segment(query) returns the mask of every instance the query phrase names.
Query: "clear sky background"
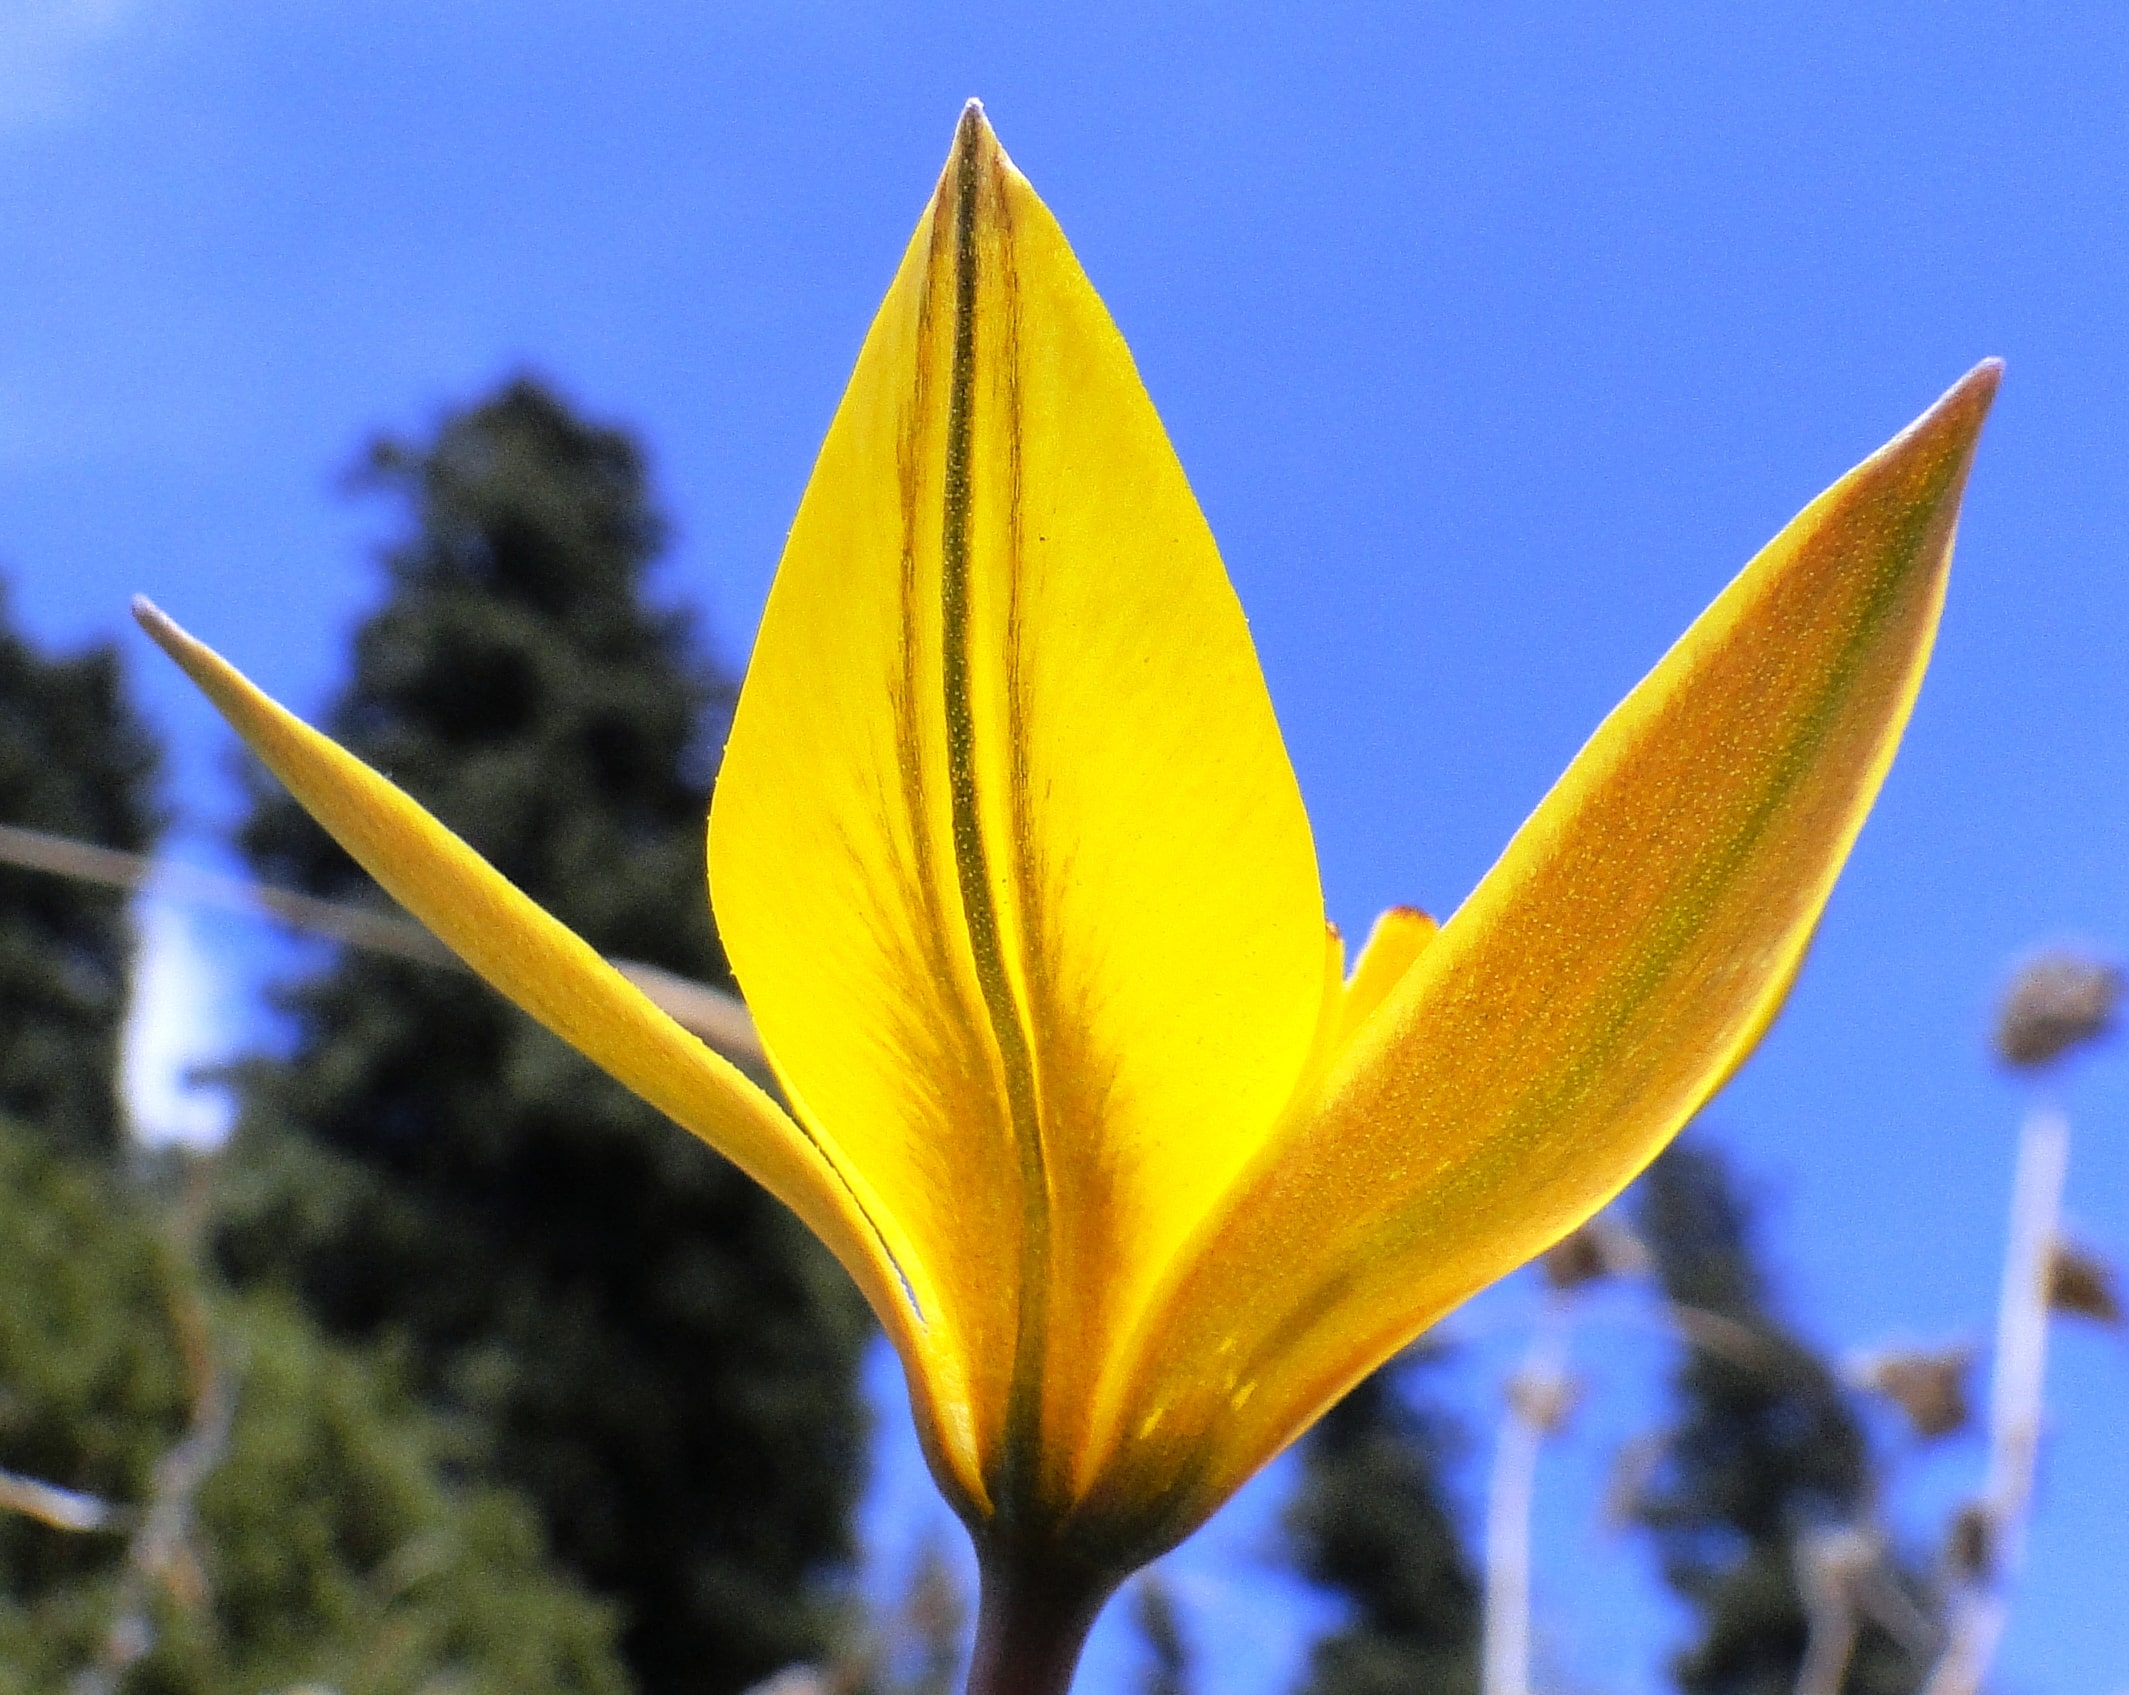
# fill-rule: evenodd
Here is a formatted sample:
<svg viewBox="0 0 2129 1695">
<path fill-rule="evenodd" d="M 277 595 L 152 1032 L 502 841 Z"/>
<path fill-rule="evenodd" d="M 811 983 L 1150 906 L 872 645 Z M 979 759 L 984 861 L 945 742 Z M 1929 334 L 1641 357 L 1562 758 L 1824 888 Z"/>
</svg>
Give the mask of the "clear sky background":
<svg viewBox="0 0 2129 1695">
<path fill-rule="evenodd" d="M 1396 900 L 1452 910 L 1589 730 L 1741 563 L 1799 507 L 1986 354 L 2010 367 L 1974 480 L 1943 639 L 1911 733 L 1785 1019 L 1708 1118 L 1759 1180 L 1790 1306 L 1830 1345 L 1982 1334 L 1991 1308 L 2018 1099 L 1982 1056 L 1987 1006 L 2014 956 L 2053 937 L 2129 945 L 2129 535 L 2129 12 L 2116 1 L 2023 8 L 1945 4 L 1115 6 L 561 4 L 556 0 L 6 0 L 0 22 L 0 561 L 29 630 L 59 644 L 122 634 L 127 596 L 145 589 L 299 710 L 319 707 L 340 677 L 349 622 L 375 600 L 381 514 L 340 497 L 335 477 L 376 429 L 415 431 L 524 366 L 646 437 L 678 536 L 660 591 L 700 606 L 725 658 L 742 662 L 786 525 L 852 359 L 971 93 L 1059 216 L 1133 346 L 1238 581 L 1313 815 L 1332 913 L 1351 934 Z M 2097 1695 L 2129 1688 L 2128 1357 L 2116 1339 L 2063 1330 L 2037 1532 L 2002 1686 Z M 1622 1318 L 1583 1347 L 1602 1366 L 1573 1444 L 1547 1464 L 1537 1603 L 1554 1688 L 1654 1691 L 1673 1622 L 1637 1549 L 1593 1524 L 1606 1445 L 1647 1420 L 1661 1349 Z M 1265 1565 L 1277 1473 L 1176 1563 L 1212 1695 L 1276 1689 L 1311 1617 Z M 196 1054 L 262 1030 L 250 987 L 276 954 L 223 921 L 161 913 L 149 1058 Z M 171 670 L 125 632 L 139 691 L 172 743 L 181 853 L 208 863 L 235 804 L 225 734 Z M 2070 1208 L 2092 1241 L 2129 1250 L 2129 1062 L 2102 1057 L 2079 1088 Z M 1512 1287 L 1475 1307 L 1451 1390 L 1481 1419 L 1530 1303 Z M 890 1568 L 929 1509 L 905 1437 L 889 1419 L 872 1520 Z M 1908 1464 L 1900 1516 L 1921 1535 L 1978 1473 L 1972 1444 Z M 1110 1628 L 1088 1687 L 1117 1688 L 1130 1643 Z M 212 1125 L 197 1103 L 160 1100 L 165 1129 Z"/>
</svg>

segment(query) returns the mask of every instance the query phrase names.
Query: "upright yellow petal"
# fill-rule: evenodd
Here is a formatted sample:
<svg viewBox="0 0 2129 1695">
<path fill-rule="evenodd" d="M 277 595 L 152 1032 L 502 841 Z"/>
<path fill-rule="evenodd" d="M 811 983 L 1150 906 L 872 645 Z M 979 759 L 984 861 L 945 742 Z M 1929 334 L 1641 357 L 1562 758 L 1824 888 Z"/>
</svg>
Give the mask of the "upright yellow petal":
<svg viewBox="0 0 2129 1695">
<path fill-rule="evenodd" d="M 403 792 L 338 745 L 291 716 L 213 652 L 143 600 L 134 603 L 146 631 L 182 668 L 313 817 L 394 897 L 481 976 L 546 1027 L 733 1161 L 790 1206 L 848 1267 L 891 1332 L 907 1332 L 911 1318 L 881 1241 L 821 1152 L 756 1084 L 672 1020 L 581 939 L 531 901 Z"/>
<path fill-rule="evenodd" d="M 716 791 L 711 827 L 712 886 L 721 932 L 778 1075 L 805 1124 L 859 1180 L 925 1315 L 926 1371 L 964 1377 L 963 1427 L 937 1433 L 994 1507 L 1057 1492 L 1024 1469 L 1037 1444 L 1065 1454 L 1094 1362 L 1161 1262 L 1268 1132 L 1310 1051 L 1323 993 L 1323 914 L 1308 826 L 1238 602 L 1127 349 L 1051 217 L 972 107 L 835 416 L 770 595 Z"/>
<path fill-rule="evenodd" d="M 1580 1224 L 1630 1180 L 1744 1058 L 1779 1008 L 1837 874 L 1884 776 L 1918 688 L 1942 603 L 1960 495 L 1999 372 L 1979 367 L 1913 426 L 1816 500 L 1747 568 L 1596 733 L 1476 891 L 1408 971 L 1326 1080 L 1320 1109 L 1266 1154 L 1208 1230 L 1125 1367 L 1110 1487 L 1121 1503 L 1195 1463 L 1199 1474 L 1174 1516 L 1178 1534 L 1377 1362 L 1448 1309 Z M 1216 1430 L 1215 1450 L 1191 1456 L 1189 1443 Z"/>
</svg>

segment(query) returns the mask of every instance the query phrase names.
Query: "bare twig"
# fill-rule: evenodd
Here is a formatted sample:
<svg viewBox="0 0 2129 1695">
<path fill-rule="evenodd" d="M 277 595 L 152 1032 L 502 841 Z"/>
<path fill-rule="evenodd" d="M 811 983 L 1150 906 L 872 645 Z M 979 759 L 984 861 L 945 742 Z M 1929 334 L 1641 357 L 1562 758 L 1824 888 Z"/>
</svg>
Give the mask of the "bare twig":
<svg viewBox="0 0 2129 1695">
<path fill-rule="evenodd" d="M 158 893 L 184 902 L 227 910 L 265 913 L 291 927 L 372 951 L 439 965 L 456 964 L 449 951 L 418 923 L 364 907 L 339 903 L 146 856 L 102 847 L 22 826 L 0 825 L 0 862 L 127 890 L 139 890 L 153 883 Z"/>
<path fill-rule="evenodd" d="M 330 901 L 288 890 L 103 847 L 20 826 L 0 825 L 0 863 L 128 890 L 138 890 L 151 884 L 158 895 L 198 905 L 265 914 L 287 926 L 369 951 L 444 968 L 464 969 L 458 960 L 421 924 L 368 907 Z M 646 963 L 619 959 L 611 962 L 654 1004 L 725 1057 L 758 1072 L 766 1068 L 766 1057 L 745 1004 L 726 992 Z"/>
<path fill-rule="evenodd" d="M 1862 1626 L 1854 1590 L 1854 1568 L 1861 1554 L 1859 1533 L 1846 1528 L 1808 1533 L 1797 1538 L 1793 1551 L 1798 1591 L 1805 1608 L 1809 1632 L 1794 1689 L 1796 1695 L 1839 1695 Z"/>
<path fill-rule="evenodd" d="M 1660 1317 L 1683 1340 L 1698 1351 L 1720 1357 L 1741 1368 L 1775 1378 L 1802 1374 L 1794 1352 L 1760 1329 L 1718 1313 L 1689 1304 L 1666 1300 L 1661 1305 Z"/>
<path fill-rule="evenodd" d="M 1990 1452 L 1985 1492 L 1973 1520 L 1979 1531 L 1976 1556 L 1962 1583 L 1947 1644 L 1926 1685 L 1923 1695 L 1978 1695 L 2006 1625 L 2010 1584 L 2021 1561 L 2042 1423 L 2052 1257 L 2068 1156 L 2069 1128 L 2066 1116 L 2051 1100 L 2042 1099 L 2029 1110 L 2022 1129 L 2013 1190 L 2009 1237 L 2000 1296 L 1990 1410 Z"/>
<path fill-rule="evenodd" d="M 767 1059 L 753 1021 L 744 1003 L 734 996 L 710 986 L 644 962 L 616 958 L 610 963 L 664 1013 L 730 1060 L 758 1071 L 766 1071 Z"/>
<path fill-rule="evenodd" d="M 1568 1408 L 1572 1385 L 1566 1370 L 1569 1295 L 1556 1288 L 1548 1289 L 1539 1322 L 1523 1360 L 1508 1383 L 1487 1498 L 1481 1695 L 1529 1695 L 1531 1526 L 1537 1457 L 1544 1440 L 1561 1426 Z"/>
<path fill-rule="evenodd" d="M 1918 1659 L 1936 1645 L 1936 1629 L 1889 1567 L 1882 1536 L 1873 1529 L 1848 1523 L 1807 1531 L 1796 1538 L 1793 1548 L 1797 1585 L 1808 1619 L 1808 1637 L 1795 1688 L 1796 1695 L 1840 1695 L 1864 1622 L 1874 1623 Z"/>
<path fill-rule="evenodd" d="M 1570 1319 L 1582 1292 L 1595 1283 L 1644 1277 L 1652 1264 L 1645 1246 L 1615 1222 L 1601 1217 L 1583 1227 L 1548 1253 L 1542 1267 L 1547 1287 L 1541 1316 L 1522 1363 L 1510 1380 L 1489 1482 L 1487 1506 L 1482 1681 L 1482 1695 L 1530 1695 L 1530 1593 L 1531 1529 L 1537 1459 L 1545 1439 L 1561 1427 L 1571 1406 L 1573 1385 L 1566 1368 Z M 1724 1358 L 1745 1370 L 1777 1377 L 1796 1370 L 1795 1361 L 1777 1340 L 1724 1315 L 1658 1297 L 1655 1324 L 1691 1348 Z M 1624 1490 L 1638 1492 L 1639 1481 L 1615 1479 L 1610 1511 L 1628 1512 Z M 1650 1467 L 1660 1458 L 1660 1447 L 1643 1456 Z"/>
<path fill-rule="evenodd" d="M 127 1522 L 127 1511 L 92 1494 L 71 1490 L 0 1468 L 0 1508 L 21 1513 L 57 1530 L 82 1533 L 117 1530 Z"/>
</svg>

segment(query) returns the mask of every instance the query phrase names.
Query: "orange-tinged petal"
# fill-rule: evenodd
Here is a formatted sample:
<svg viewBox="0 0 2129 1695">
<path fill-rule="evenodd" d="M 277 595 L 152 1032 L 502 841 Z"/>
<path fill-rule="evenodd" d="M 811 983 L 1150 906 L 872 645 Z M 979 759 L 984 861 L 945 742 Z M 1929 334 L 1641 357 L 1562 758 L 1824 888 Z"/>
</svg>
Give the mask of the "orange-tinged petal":
<svg viewBox="0 0 2129 1695">
<path fill-rule="evenodd" d="M 1179 1535 L 1360 1376 L 1447 1310 L 1581 1223 L 1628 1183 L 1748 1053 L 1780 1007 L 1837 874 L 1887 769 L 1918 688 L 1941 607 L 1960 497 L 1999 368 L 1979 367 L 1910 428 L 1821 496 L 1760 554 L 1600 728 L 1478 888 L 1398 984 L 1326 1080 L 1319 1111 L 1269 1149 L 1207 1231 L 1126 1363 L 1106 1489 L 1117 1511 L 1194 1471 L 1168 1529 Z"/>
<path fill-rule="evenodd" d="M 278 706 L 223 660 L 142 599 L 134 611 L 149 635 L 178 663 L 296 798 L 384 888 L 489 983 L 628 1087 L 728 1157 L 796 1211 L 852 1273 L 891 1332 L 908 1330 L 911 1318 L 880 1240 L 824 1154 L 756 1084 L 667 1016 L 584 941 L 536 905 L 402 791 L 352 755 Z"/>
<path fill-rule="evenodd" d="M 710 877 L 721 934 L 794 1110 L 855 1180 L 909 1278 L 933 1344 L 965 1361 L 970 1427 L 987 1494 L 1031 1499 L 1058 1486 L 1013 1468 L 1068 1461 L 1094 1369 L 1160 1266 L 1269 1132 L 1312 1049 L 1323 995 L 1323 916 L 1309 829 L 1237 600 L 1128 351 L 1051 217 L 973 109 L 862 352 L 800 508 L 765 613 L 713 802 Z"/>
</svg>

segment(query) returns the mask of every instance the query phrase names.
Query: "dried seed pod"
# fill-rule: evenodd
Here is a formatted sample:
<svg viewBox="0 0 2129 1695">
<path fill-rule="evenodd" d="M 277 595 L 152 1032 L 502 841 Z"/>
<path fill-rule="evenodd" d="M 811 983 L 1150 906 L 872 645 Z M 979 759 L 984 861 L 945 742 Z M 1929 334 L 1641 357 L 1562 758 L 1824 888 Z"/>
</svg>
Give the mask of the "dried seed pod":
<svg viewBox="0 0 2129 1695">
<path fill-rule="evenodd" d="M 1571 1376 L 1557 1371 L 1523 1371 L 1511 1378 L 1506 1391 L 1509 1402 L 1516 1414 L 1543 1435 L 1555 1435 L 1564 1427 L 1579 1397 L 1579 1387 Z"/>
<path fill-rule="evenodd" d="M 1568 1293 L 1598 1282 L 1645 1273 L 1650 1263 L 1648 1251 L 1635 1234 L 1624 1225 L 1604 1214 L 1587 1221 L 1540 1257 L 1540 1270 L 1550 1289 Z"/>
<path fill-rule="evenodd" d="M 1993 1570 L 1995 1537 L 1993 1524 L 1985 1506 L 1975 1501 L 1963 1507 L 1952 1521 L 1948 1535 L 1945 1558 L 1953 1578 L 1963 1584 L 1984 1581 Z"/>
<path fill-rule="evenodd" d="M 2048 1275 L 2048 1304 L 2051 1311 L 2084 1317 L 2105 1325 L 2119 1326 L 2124 1318 L 2115 1272 L 2111 1265 L 2094 1251 L 2058 1238 L 2052 1247 Z"/>
<path fill-rule="evenodd" d="M 1999 1059 L 2012 1070 L 2031 1071 L 2045 1068 L 2077 1048 L 2112 1032 L 2125 986 L 2120 968 L 2072 950 L 2054 950 L 2035 956 L 2018 970 L 2000 1006 L 1993 1041 Z"/>
<path fill-rule="evenodd" d="M 1887 1397 L 1899 1406 L 1917 1436 L 1930 1441 L 1965 1429 L 1972 1415 L 1966 1382 L 1973 1351 L 1964 1345 L 1940 1349 L 1894 1349 L 1867 1356 L 1851 1369 L 1850 1379 L 1857 1387 Z"/>
</svg>

